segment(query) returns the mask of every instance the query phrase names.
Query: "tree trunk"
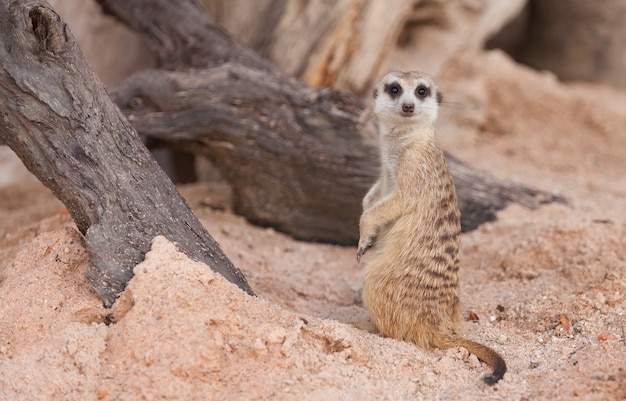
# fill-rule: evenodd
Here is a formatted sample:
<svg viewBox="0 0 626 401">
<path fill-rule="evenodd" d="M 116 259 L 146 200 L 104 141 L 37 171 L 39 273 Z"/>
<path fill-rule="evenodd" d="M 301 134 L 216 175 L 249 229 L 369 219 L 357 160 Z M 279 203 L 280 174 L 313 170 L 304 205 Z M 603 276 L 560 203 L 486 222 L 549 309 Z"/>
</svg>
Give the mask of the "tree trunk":
<svg viewBox="0 0 626 401">
<path fill-rule="evenodd" d="M 154 236 L 163 235 L 175 243 L 193 259 L 204 262 L 248 293 L 253 294 L 241 272 L 235 268 L 195 217 L 186 203 L 143 145 L 135 131 L 109 97 L 105 89 L 85 61 L 68 28 L 59 17 L 45 2 L 34 0 L 0 1 L 0 60 L 0 103 L 4 106 L 3 117 L 0 121 L 0 137 L 22 160 L 27 167 L 65 204 L 85 239 L 92 263 L 88 273 L 96 291 L 107 307 L 111 305 L 133 275 L 133 267 L 143 259 Z"/>
<path fill-rule="evenodd" d="M 274 227 L 297 238 L 354 245 L 358 239 L 358 221 L 361 211 L 361 199 L 377 176 L 378 158 L 375 138 L 377 134 L 375 123 L 365 106 L 354 96 L 344 91 L 329 88 L 313 89 L 291 78 L 271 64 L 240 44 L 215 22 L 192 0 L 146 0 L 130 2 L 123 0 L 99 0 L 105 11 L 111 13 L 146 37 L 164 68 L 177 71 L 148 71 L 135 75 L 113 91 L 116 102 L 141 134 L 156 138 L 173 147 L 208 156 L 232 185 L 235 211 L 255 223 Z M 448 156 L 448 163 L 457 184 L 464 230 L 473 229 L 483 222 L 495 219 L 495 212 L 514 201 L 531 208 L 556 199 L 550 195 L 497 180 Z"/>
</svg>

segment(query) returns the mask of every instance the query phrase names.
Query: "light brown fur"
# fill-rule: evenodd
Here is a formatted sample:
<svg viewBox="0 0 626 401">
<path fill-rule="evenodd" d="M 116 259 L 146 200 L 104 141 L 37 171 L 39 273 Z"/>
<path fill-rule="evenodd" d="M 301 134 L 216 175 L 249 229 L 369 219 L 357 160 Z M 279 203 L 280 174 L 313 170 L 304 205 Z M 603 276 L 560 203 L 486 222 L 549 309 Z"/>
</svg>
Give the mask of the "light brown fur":
<svg viewBox="0 0 626 401">
<path fill-rule="evenodd" d="M 377 331 L 386 336 L 412 342 L 425 349 L 463 346 L 493 368 L 493 373 L 483 379 L 490 384 L 497 382 L 507 370 L 504 361 L 493 349 L 461 337 L 457 332 L 461 325 L 458 278 L 460 219 L 454 184 L 447 167 L 443 153 L 435 137 L 435 124 L 441 93 L 432 79 L 425 74 L 392 72 L 384 76 L 374 92 L 374 112 L 379 118 L 381 138 L 381 176 L 363 199 L 363 212 L 360 222 L 360 238 L 357 256 L 358 260 L 371 247 L 366 265 L 363 292 L 363 300 L 371 319 L 370 331 Z"/>
</svg>

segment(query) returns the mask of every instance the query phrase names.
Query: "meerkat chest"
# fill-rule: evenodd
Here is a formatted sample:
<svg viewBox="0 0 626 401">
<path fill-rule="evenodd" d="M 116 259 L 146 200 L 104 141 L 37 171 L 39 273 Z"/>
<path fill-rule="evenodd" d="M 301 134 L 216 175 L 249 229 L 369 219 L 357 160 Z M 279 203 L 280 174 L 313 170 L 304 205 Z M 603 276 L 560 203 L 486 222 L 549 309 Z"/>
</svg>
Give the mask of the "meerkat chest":
<svg viewBox="0 0 626 401">
<path fill-rule="evenodd" d="M 439 197 L 437 189 L 445 185 L 442 181 L 446 180 L 449 176 L 440 150 L 435 146 L 426 146 L 422 143 L 417 145 L 406 147 L 399 153 L 393 163 L 393 171 L 390 175 L 394 181 L 394 186 L 400 194 L 410 198 L 424 202 L 430 199 Z"/>
</svg>

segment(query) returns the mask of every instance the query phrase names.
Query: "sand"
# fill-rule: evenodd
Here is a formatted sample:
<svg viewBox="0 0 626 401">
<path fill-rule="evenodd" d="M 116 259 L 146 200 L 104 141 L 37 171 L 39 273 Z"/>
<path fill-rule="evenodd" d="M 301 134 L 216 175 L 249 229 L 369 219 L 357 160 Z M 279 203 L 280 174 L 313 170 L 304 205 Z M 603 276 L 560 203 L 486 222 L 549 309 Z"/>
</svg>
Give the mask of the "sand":
<svg viewBox="0 0 626 401">
<path fill-rule="evenodd" d="M 367 317 L 358 300 L 362 266 L 356 263 L 355 248 L 299 242 L 273 230 L 253 226 L 228 210 L 228 189 L 222 184 L 197 184 L 180 187 L 193 209 L 233 262 L 242 270 L 259 297 L 250 297 L 200 263 L 191 261 L 166 239 L 158 236 L 114 309 L 104 309 L 84 276 L 89 263 L 82 240 L 63 206 L 38 184 L 28 183 L 0 189 L 0 400 L 622 400 L 626 399 L 626 173 L 626 94 L 586 84 L 560 84 L 554 77 L 518 66 L 496 51 L 475 59 L 460 59 L 439 78 L 446 97 L 440 124 L 440 141 L 456 157 L 498 176 L 567 197 L 568 205 L 551 204 L 532 211 L 515 204 L 497 214 L 499 219 L 461 237 L 463 315 L 476 314 L 480 320 L 465 322 L 465 334 L 498 350 L 510 367 L 502 382 L 490 387 L 480 382 L 490 369 L 462 348 L 426 352 L 406 343 L 363 332 L 346 323 Z"/>
</svg>

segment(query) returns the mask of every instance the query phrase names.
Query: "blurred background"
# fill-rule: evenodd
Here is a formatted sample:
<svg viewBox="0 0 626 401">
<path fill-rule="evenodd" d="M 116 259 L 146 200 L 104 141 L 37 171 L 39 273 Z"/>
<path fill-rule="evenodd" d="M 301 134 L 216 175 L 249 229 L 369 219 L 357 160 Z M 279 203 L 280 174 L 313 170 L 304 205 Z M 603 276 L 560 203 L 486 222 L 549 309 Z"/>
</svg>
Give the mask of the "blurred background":
<svg viewBox="0 0 626 401">
<path fill-rule="evenodd" d="M 517 63 L 538 71 L 544 71 L 562 82 L 581 81 L 625 90 L 626 83 L 626 2 L 619 0 L 586 1 L 582 0 L 412 0 L 341 0 L 319 1 L 295 0 L 202 0 L 207 12 L 244 43 L 275 63 L 288 73 L 313 86 L 331 86 L 344 89 L 366 98 L 373 84 L 381 74 L 390 69 L 421 70 L 442 79 L 442 86 L 446 87 L 446 71 L 456 63 L 462 63 L 487 51 L 498 49 Z M 110 17 L 104 15 L 94 0 L 49 0 L 50 4 L 68 23 L 84 54 L 107 87 L 113 88 L 134 72 L 155 66 L 154 58 L 140 37 Z M 155 156 L 176 183 L 218 179 L 218 175 L 207 161 L 163 149 L 152 149 Z M 0 186 L 35 179 L 26 171 L 21 162 L 6 146 L 0 146 Z M 464 107 L 471 107 L 471 98 L 452 92 L 452 99 L 460 100 Z"/>
</svg>

